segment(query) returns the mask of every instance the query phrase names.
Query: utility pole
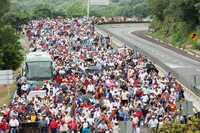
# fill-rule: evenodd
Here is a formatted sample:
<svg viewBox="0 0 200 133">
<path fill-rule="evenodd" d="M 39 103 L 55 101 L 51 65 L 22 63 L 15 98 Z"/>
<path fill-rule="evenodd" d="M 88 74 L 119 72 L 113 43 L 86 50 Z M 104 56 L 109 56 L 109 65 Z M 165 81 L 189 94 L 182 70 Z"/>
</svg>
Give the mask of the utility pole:
<svg viewBox="0 0 200 133">
<path fill-rule="evenodd" d="M 90 14 L 90 0 L 88 0 L 87 7 L 87 16 L 89 20 Z"/>
</svg>

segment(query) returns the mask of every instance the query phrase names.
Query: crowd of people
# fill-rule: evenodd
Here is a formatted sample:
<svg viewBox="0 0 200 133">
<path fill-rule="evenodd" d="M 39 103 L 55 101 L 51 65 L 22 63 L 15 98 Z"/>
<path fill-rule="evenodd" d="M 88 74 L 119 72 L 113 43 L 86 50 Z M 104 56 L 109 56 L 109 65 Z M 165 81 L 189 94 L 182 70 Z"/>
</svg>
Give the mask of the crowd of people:
<svg viewBox="0 0 200 133">
<path fill-rule="evenodd" d="M 17 81 L 19 89 L 24 89 L 14 99 L 9 106 L 6 105 L 0 108 L 1 114 L 0 133 L 6 133 L 10 131 L 14 133 L 18 132 L 21 123 L 39 123 L 40 133 L 120 133 L 120 122 L 131 121 L 132 133 L 140 133 L 141 127 L 146 126 L 150 128 L 152 133 L 156 130 L 158 126 L 164 123 L 170 123 L 179 116 L 176 102 L 184 98 L 183 88 L 170 73 L 162 77 L 156 68 L 146 57 L 135 51 L 126 47 L 113 49 L 110 37 L 98 34 L 92 21 L 82 18 L 80 19 L 52 19 L 32 20 L 25 28 L 26 34 L 30 44 L 30 50 L 35 51 L 39 49 L 43 51 L 47 51 L 51 56 L 55 64 L 55 73 L 53 81 L 44 81 L 42 86 L 38 89 L 46 90 L 46 97 L 40 97 L 37 96 L 31 99 L 27 99 L 28 94 L 34 88 L 30 88 L 26 79 L 23 75 Z"/>
</svg>

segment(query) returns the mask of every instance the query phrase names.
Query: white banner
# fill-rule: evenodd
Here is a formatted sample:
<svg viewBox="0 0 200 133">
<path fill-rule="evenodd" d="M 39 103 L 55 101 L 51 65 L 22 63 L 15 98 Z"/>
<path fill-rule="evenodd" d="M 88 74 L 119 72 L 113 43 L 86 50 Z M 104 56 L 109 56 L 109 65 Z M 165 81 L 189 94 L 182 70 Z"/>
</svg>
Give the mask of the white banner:
<svg viewBox="0 0 200 133">
<path fill-rule="evenodd" d="M 35 91 L 30 91 L 30 93 L 29 93 L 27 98 L 29 99 L 27 100 L 32 100 L 32 98 L 37 96 L 41 98 L 44 98 L 46 95 L 46 90 L 39 90 Z"/>
<path fill-rule="evenodd" d="M 90 0 L 90 5 L 102 6 L 106 6 L 110 4 L 110 0 Z"/>
</svg>

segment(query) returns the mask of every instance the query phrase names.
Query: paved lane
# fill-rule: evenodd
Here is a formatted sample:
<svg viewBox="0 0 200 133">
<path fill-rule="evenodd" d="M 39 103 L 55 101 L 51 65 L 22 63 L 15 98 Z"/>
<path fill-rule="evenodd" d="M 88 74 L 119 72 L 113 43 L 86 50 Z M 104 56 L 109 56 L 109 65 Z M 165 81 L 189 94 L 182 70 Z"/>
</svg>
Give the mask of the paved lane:
<svg viewBox="0 0 200 133">
<path fill-rule="evenodd" d="M 192 89 L 193 83 L 194 75 L 200 74 L 200 62 L 194 60 L 188 57 L 186 57 L 166 48 L 165 48 L 154 43 L 143 39 L 138 37 L 135 35 L 131 34 L 131 32 L 141 30 L 147 30 L 148 28 L 148 24 L 117 24 L 113 25 L 108 25 L 100 26 L 101 29 L 104 29 L 108 31 L 120 40 L 124 42 L 129 46 L 132 48 L 135 48 L 135 46 L 142 50 L 145 54 L 151 57 L 157 63 L 167 71 L 172 71 L 181 82 L 189 88 Z M 199 92 L 200 95 L 200 90 L 192 90 L 195 92 Z"/>
</svg>

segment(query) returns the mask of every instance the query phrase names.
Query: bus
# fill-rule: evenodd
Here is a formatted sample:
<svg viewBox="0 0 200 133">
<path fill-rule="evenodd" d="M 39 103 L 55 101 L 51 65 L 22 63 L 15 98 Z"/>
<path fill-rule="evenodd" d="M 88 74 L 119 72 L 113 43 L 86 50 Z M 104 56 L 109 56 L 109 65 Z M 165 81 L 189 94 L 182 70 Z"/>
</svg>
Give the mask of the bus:
<svg viewBox="0 0 200 133">
<path fill-rule="evenodd" d="M 26 77 L 27 81 L 27 83 L 31 85 L 32 86 L 27 98 L 30 100 L 34 97 L 37 96 L 42 98 L 42 97 L 46 96 L 46 91 L 44 90 L 39 90 L 35 89 L 38 87 L 42 87 L 44 83 L 44 81 L 52 81 L 54 76 L 54 71 L 55 69 L 53 61 L 49 53 L 40 51 L 35 51 L 37 52 L 31 52 L 28 54 L 27 55 L 25 61 L 23 65 L 22 72 L 23 76 Z"/>
<path fill-rule="evenodd" d="M 45 52 L 35 51 L 37 52 L 32 52 L 27 55 L 25 61 L 23 69 L 23 74 L 29 82 L 30 81 L 37 81 L 52 80 L 54 75 L 54 68 L 53 61 L 50 55 L 46 52 Z"/>
</svg>

